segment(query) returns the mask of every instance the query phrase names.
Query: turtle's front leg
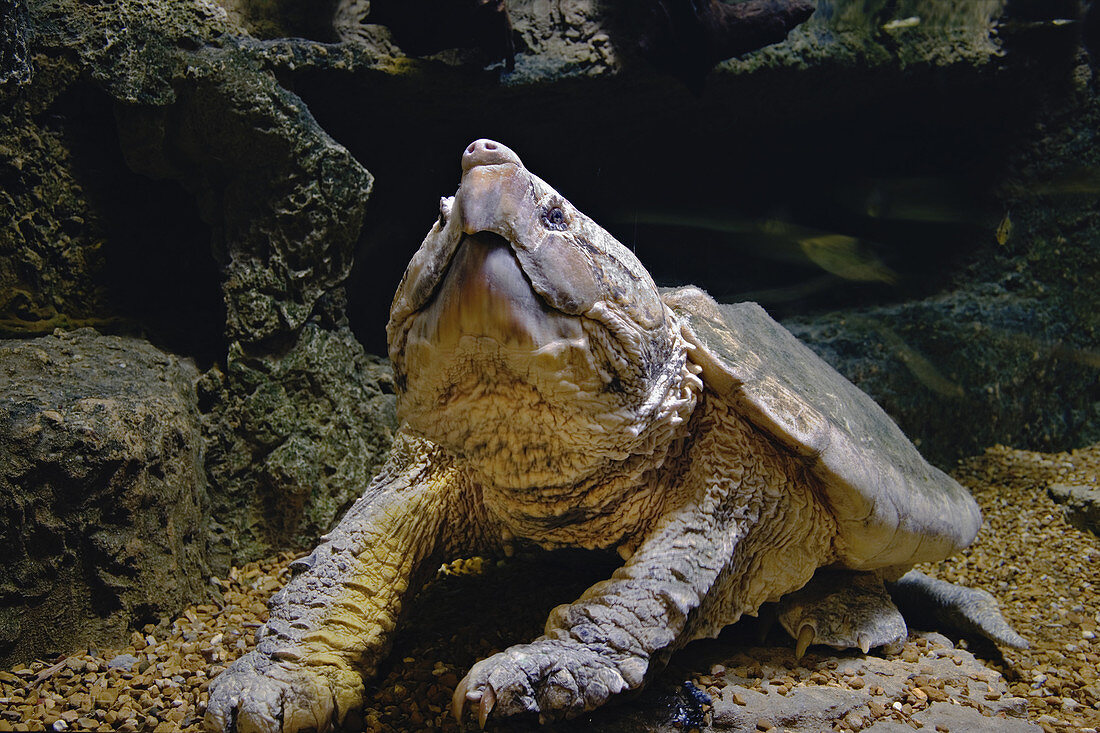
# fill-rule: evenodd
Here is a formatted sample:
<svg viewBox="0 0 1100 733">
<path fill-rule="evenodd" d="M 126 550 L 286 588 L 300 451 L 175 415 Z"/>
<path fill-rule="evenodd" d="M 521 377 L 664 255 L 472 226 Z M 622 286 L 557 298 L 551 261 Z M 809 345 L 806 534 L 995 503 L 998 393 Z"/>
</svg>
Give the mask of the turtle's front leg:
<svg viewBox="0 0 1100 733">
<path fill-rule="evenodd" d="M 468 540 L 461 527 L 475 525 L 478 512 L 464 484 L 463 473 L 453 468 L 445 453 L 429 443 L 399 434 L 386 465 L 333 531 L 310 555 L 294 563 L 301 573 L 271 599 L 269 620 L 257 633 L 257 648 L 235 662 L 212 682 L 205 722 L 208 731 L 245 731 L 289 733 L 303 729 L 326 730 L 363 702 L 364 676 L 372 674 L 388 648 L 405 595 L 439 560 L 442 552 Z"/>
<path fill-rule="evenodd" d="M 489 714 L 538 713 L 541 720 L 572 717 L 601 705 L 615 694 L 642 687 L 650 671 L 659 671 L 670 653 L 687 641 L 685 630 L 694 611 L 698 610 L 722 571 L 728 566 L 738 531 L 715 514 L 696 508 L 669 516 L 650 534 L 625 565 L 606 580 L 593 585 L 576 602 L 556 607 L 549 616 L 544 634 L 530 643 L 515 646 L 475 664 L 456 689 L 452 708 L 460 720 L 467 702 L 474 704 L 482 726 Z"/>
</svg>

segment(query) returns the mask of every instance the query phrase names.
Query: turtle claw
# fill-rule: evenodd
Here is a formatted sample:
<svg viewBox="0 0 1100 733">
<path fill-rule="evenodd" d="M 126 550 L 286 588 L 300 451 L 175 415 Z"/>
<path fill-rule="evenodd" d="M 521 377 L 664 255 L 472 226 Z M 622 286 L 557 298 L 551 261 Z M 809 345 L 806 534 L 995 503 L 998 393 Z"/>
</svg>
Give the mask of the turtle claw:
<svg viewBox="0 0 1100 733">
<path fill-rule="evenodd" d="M 480 698 L 478 717 L 480 728 L 483 730 L 489 715 L 494 707 L 496 700 L 496 695 L 491 685 L 486 685 L 484 694 L 476 693 Z"/>
<path fill-rule="evenodd" d="M 456 721 L 461 725 L 466 699 L 466 679 L 464 678 L 458 684 L 453 692 L 451 710 Z"/>
<path fill-rule="evenodd" d="M 477 690 L 469 690 L 468 676 L 460 680 L 452 696 L 452 712 L 457 722 L 461 724 L 467 701 L 475 703 L 479 702 L 482 696 L 481 692 Z"/>
<path fill-rule="evenodd" d="M 801 628 L 796 643 L 795 656 L 796 660 L 800 660 L 804 655 L 808 647 L 812 644 L 815 637 L 815 630 L 811 624 L 804 624 Z"/>
<path fill-rule="evenodd" d="M 479 727 L 484 730 L 488 718 L 496 702 L 496 696 L 492 686 L 487 683 L 483 689 L 470 689 L 469 675 L 459 682 L 452 696 L 452 712 L 457 722 L 461 723 L 467 702 L 477 705 Z"/>
</svg>

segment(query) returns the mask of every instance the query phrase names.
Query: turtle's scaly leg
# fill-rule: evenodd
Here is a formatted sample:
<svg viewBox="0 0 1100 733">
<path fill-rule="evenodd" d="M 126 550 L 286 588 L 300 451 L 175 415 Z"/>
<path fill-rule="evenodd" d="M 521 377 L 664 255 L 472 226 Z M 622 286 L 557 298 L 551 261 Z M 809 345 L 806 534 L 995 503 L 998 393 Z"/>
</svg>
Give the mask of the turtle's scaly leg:
<svg viewBox="0 0 1100 733">
<path fill-rule="evenodd" d="M 291 732 L 306 728 L 324 731 L 363 701 L 363 676 L 371 674 L 387 651 L 405 595 L 439 560 L 444 551 L 468 543 L 473 533 L 461 528 L 475 525 L 479 514 L 463 473 L 454 468 L 444 452 L 429 443 L 399 433 L 386 465 L 333 531 L 310 555 L 294 563 L 301 573 L 271 599 L 269 620 L 258 632 L 256 649 L 236 661 L 212 682 L 205 723 L 209 731 Z"/>
<path fill-rule="evenodd" d="M 544 635 L 527 644 L 516 645 L 474 665 L 455 691 L 454 712 L 460 718 L 467 701 L 475 704 L 482 726 L 489 714 L 508 715 L 527 712 L 538 713 L 544 719 L 570 717 L 600 706 L 613 695 L 642 686 L 655 656 L 660 660 L 653 666 L 662 667 L 667 653 L 677 647 L 692 612 L 698 609 L 731 555 L 734 535 L 707 513 L 698 509 L 671 517 L 636 550 L 630 561 L 607 580 L 590 587 L 575 603 L 559 606 L 549 616 Z"/>
</svg>

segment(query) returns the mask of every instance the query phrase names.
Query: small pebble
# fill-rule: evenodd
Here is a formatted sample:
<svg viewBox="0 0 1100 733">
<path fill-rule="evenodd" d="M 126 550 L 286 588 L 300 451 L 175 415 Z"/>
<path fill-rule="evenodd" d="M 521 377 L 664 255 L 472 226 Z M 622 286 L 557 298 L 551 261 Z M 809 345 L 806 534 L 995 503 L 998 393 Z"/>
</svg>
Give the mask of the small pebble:
<svg viewBox="0 0 1100 733">
<path fill-rule="evenodd" d="M 118 654 L 108 661 L 108 668 L 113 669 L 119 669 L 130 670 L 139 660 L 133 654 Z"/>
</svg>

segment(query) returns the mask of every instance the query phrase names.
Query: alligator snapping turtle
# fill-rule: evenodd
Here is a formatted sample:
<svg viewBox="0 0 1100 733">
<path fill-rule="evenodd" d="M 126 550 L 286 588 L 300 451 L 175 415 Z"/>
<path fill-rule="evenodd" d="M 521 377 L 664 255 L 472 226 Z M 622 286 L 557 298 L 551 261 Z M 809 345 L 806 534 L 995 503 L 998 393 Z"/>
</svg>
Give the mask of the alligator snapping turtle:
<svg viewBox="0 0 1100 733">
<path fill-rule="evenodd" d="M 915 563 L 941 559 L 972 542 L 981 521 L 975 502 L 959 484 L 924 460 L 882 409 L 754 305 L 720 306 L 695 287 L 660 292 L 634 255 L 523 166 L 516 153 L 498 143 L 480 139 L 465 149 L 458 193 L 441 201 L 439 218 L 410 263 L 394 299 L 387 331 L 402 423 L 387 463 L 340 523 L 310 555 L 294 563 L 299 574 L 271 600 L 269 621 L 258 631 L 258 646 L 212 681 L 206 721 L 209 730 L 282 731 L 326 728 L 362 702 L 365 681 L 384 657 L 405 599 L 444 559 L 506 551 L 516 540 L 555 547 L 616 548 L 626 563 L 575 601 L 552 610 L 542 636 L 476 663 L 455 691 L 455 714 L 472 702 L 480 717 L 531 712 L 549 720 L 579 714 L 642 685 L 687 641 L 712 635 L 770 601 L 779 601 L 780 622 L 796 637 L 799 655 L 810 642 L 863 649 L 900 642 L 906 626 L 882 583 L 899 580 L 893 591 L 936 601 L 948 617 L 1007 645 L 1025 644 L 1005 623 L 990 595 L 906 572 Z"/>
</svg>

